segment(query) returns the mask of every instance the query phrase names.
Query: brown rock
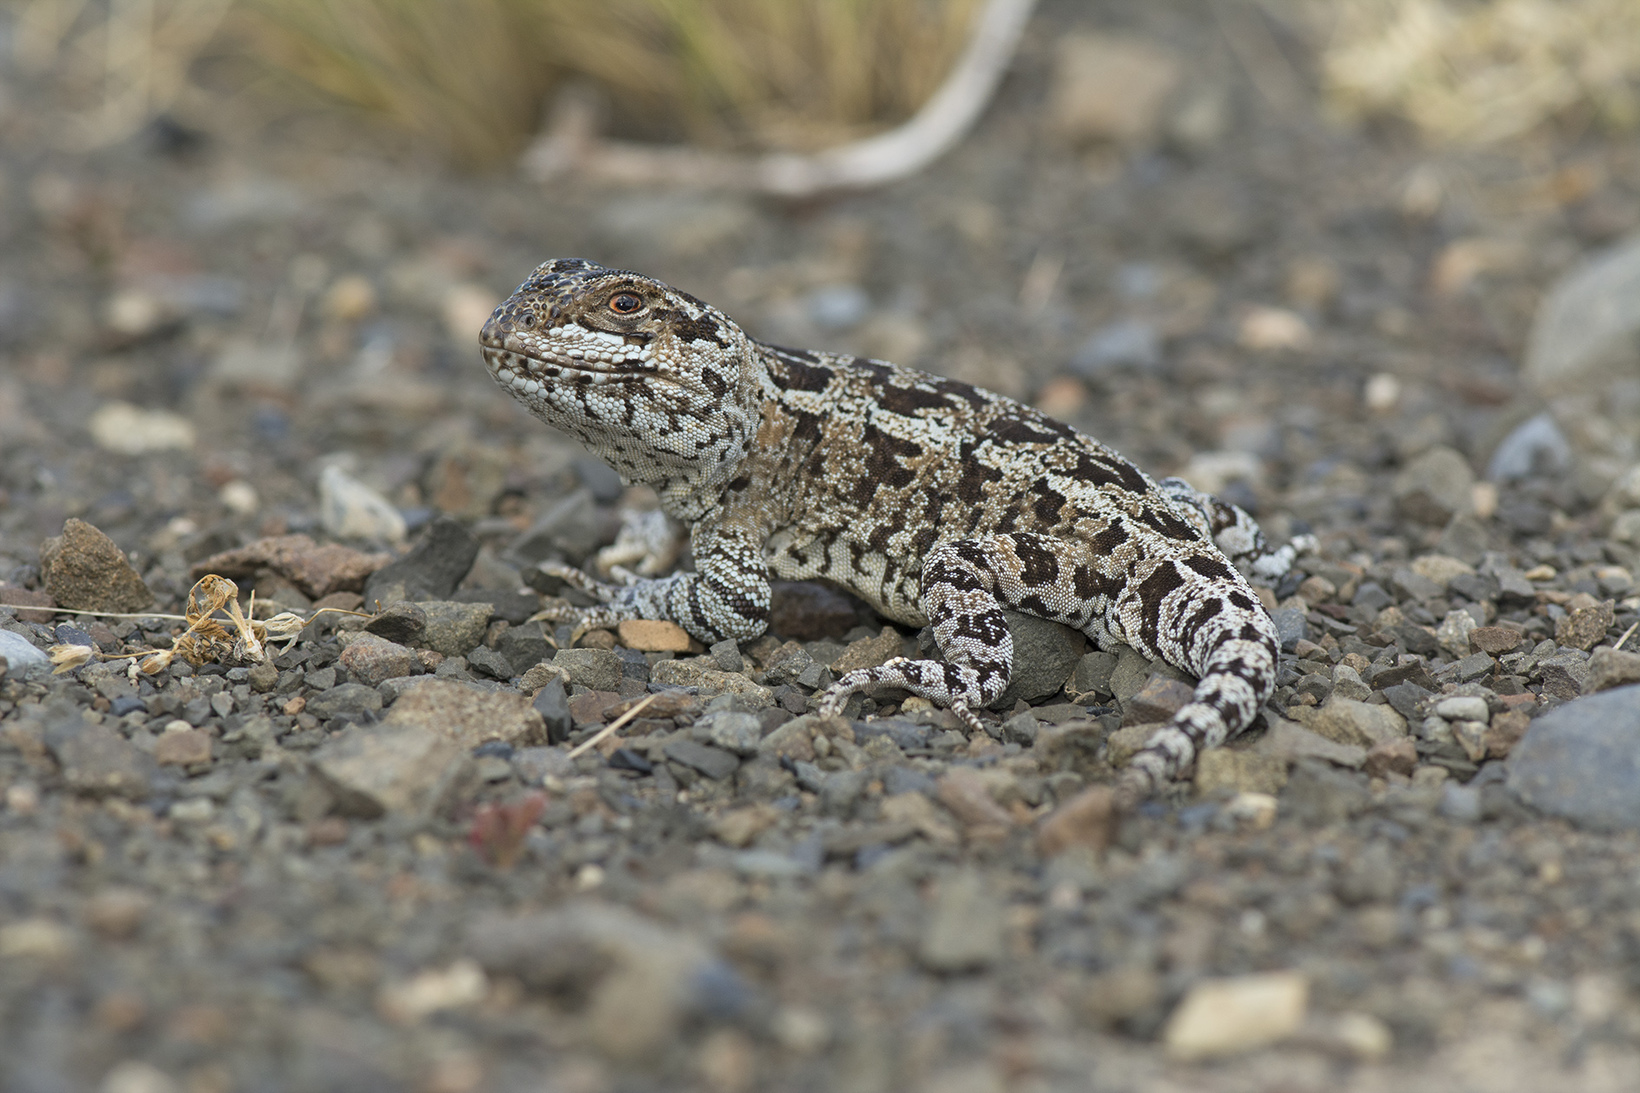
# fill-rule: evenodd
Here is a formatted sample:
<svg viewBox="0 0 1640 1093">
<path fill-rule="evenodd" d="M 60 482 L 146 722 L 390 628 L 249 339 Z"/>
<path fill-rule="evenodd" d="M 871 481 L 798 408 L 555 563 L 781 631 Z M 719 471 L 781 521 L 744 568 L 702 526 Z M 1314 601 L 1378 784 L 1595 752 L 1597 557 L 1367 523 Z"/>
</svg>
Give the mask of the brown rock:
<svg viewBox="0 0 1640 1093">
<path fill-rule="evenodd" d="M 1109 846 L 1114 837 L 1119 819 L 1114 809 L 1112 792 L 1108 786 L 1095 786 L 1085 789 L 1057 808 L 1039 823 L 1037 838 L 1039 850 L 1046 857 L 1052 857 L 1074 846 L 1100 851 Z"/>
<path fill-rule="evenodd" d="M 445 734 L 425 726 L 384 724 L 369 727 L 351 726 L 322 745 L 311 758 L 312 769 L 335 799 L 337 807 L 346 814 L 372 818 L 388 813 L 423 816 L 439 808 L 471 776 L 473 763 L 467 749 Z"/>
<path fill-rule="evenodd" d="M 337 591 L 361 591 L 367 577 L 393 560 L 392 555 L 385 553 L 367 553 L 337 544 L 318 544 L 307 535 L 288 535 L 261 539 L 244 547 L 220 553 L 195 564 L 191 571 L 194 580 L 212 573 L 235 579 L 251 578 L 266 570 L 287 580 L 311 598 L 317 599 Z"/>
<path fill-rule="evenodd" d="M 1362 769 L 1371 777 L 1381 777 L 1390 772 L 1410 777 L 1418 762 L 1418 756 L 1415 744 L 1409 737 L 1381 742 L 1368 751 Z"/>
<path fill-rule="evenodd" d="M 1633 683 L 1640 682 L 1640 654 L 1611 648 L 1596 649 L 1590 660 L 1588 679 L 1584 689 L 1586 693 L 1593 693 Z"/>
<path fill-rule="evenodd" d="M 1506 759 L 1525 734 L 1530 724 L 1530 714 L 1520 710 L 1507 710 L 1496 714 L 1491 718 L 1490 726 L 1482 737 L 1487 757 L 1495 759 Z"/>
<path fill-rule="evenodd" d="M 1614 602 L 1608 600 L 1600 603 L 1575 609 L 1556 623 L 1556 639 L 1558 644 L 1587 651 L 1602 640 L 1615 620 Z"/>
<path fill-rule="evenodd" d="M 546 725 L 540 714 L 534 710 L 529 697 L 514 691 L 489 691 L 450 680 L 430 679 L 416 684 L 399 697 L 381 723 L 382 727 L 392 729 L 423 727 L 464 749 L 471 749 L 488 740 L 500 740 L 518 747 L 548 744 Z"/>
<path fill-rule="evenodd" d="M 1251 751 L 1213 748 L 1200 753 L 1197 758 L 1194 784 L 1197 795 L 1203 798 L 1229 796 L 1245 792 L 1278 795 L 1287 782 L 1287 762 L 1283 759 Z"/>
<path fill-rule="evenodd" d="M 191 766 L 210 762 L 212 757 L 212 736 L 198 729 L 190 729 L 181 731 L 168 731 L 160 735 L 155 744 L 153 754 L 156 761 L 162 765 Z"/>
<path fill-rule="evenodd" d="M 1163 48 L 1142 39 L 1079 32 L 1062 38 L 1058 45 L 1048 112 L 1055 132 L 1074 143 L 1105 140 L 1121 142 L 1143 141 L 1155 135 L 1163 106 L 1183 76 L 1179 60 Z"/>
<path fill-rule="evenodd" d="M 1471 651 L 1484 652 L 1495 657 L 1512 651 L 1520 645 L 1523 636 L 1519 631 L 1506 627 L 1487 626 L 1473 628 L 1468 635 Z"/>
<path fill-rule="evenodd" d="M 420 673 L 421 666 L 416 654 L 404 646 L 368 632 L 359 632 L 348 636 L 350 640 L 340 655 L 340 662 L 362 682 L 370 686 L 376 686 L 388 679 Z"/>
<path fill-rule="evenodd" d="M 52 622 L 55 602 L 51 596 L 45 592 L 30 590 L 0 582 L 0 605 L 10 605 L 19 608 L 14 615 L 21 621 L 45 624 Z M 28 608 L 41 608 L 34 611 Z"/>
<path fill-rule="evenodd" d="M 1323 706 L 1308 715 L 1306 727 L 1318 734 L 1342 744 L 1352 744 L 1370 748 L 1380 743 L 1406 736 L 1407 728 L 1405 719 L 1388 705 L 1375 705 L 1353 700 L 1334 697 Z"/>
<path fill-rule="evenodd" d="M 834 676 L 839 677 L 848 672 L 859 669 L 878 666 L 895 657 L 902 655 L 903 639 L 898 630 L 891 626 L 884 626 L 877 637 L 861 639 L 850 644 L 830 666 Z"/>
<path fill-rule="evenodd" d="M 687 652 L 690 646 L 690 637 L 682 627 L 671 621 L 641 620 L 623 620 L 618 623 L 617 632 L 621 643 L 628 648 L 648 652 Z"/>
<path fill-rule="evenodd" d="M 46 540 L 40 551 L 42 576 L 48 592 L 59 606 L 71 609 L 113 612 L 136 612 L 153 605 L 154 597 L 118 546 L 96 527 L 71 517 L 65 524 L 62 535 Z"/>
<path fill-rule="evenodd" d="M 1177 680 L 1159 677 L 1151 680 L 1125 704 L 1123 711 L 1123 725 L 1134 725 L 1168 721 L 1182 707 L 1193 699 L 1194 687 Z"/>
<path fill-rule="evenodd" d="M 128 939 L 137 932 L 153 903 L 152 897 L 139 889 L 112 885 L 98 892 L 87 901 L 85 915 L 87 924 L 101 936 L 114 940 Z"/>
<path fill-rule="evenodd" d="M 992 799 L 979 772 L 968 767 L 953 767 L 937 782 L 936 797 L 968 828 L 988 827 L 1006 829 L 1014 824 L 1013 817 Z"/>
<path fill-rule="evenodd" d="M 612 709 L 624 701 L 623 695 L 612 691 L 586 691 L 570 697 L 569 707 L 573 723 L 578 726 L 584 726 L 604 723 L 610 718 Z"/>
</svg>

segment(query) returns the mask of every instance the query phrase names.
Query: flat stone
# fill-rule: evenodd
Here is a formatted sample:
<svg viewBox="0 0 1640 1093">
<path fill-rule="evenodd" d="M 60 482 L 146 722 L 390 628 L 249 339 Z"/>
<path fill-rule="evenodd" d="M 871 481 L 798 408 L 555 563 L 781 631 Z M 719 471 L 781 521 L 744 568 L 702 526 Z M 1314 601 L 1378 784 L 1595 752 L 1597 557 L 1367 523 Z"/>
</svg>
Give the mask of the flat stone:
<svg viewBox="0 0 1640 1093">
<path fill-rule="evenodd" d="M 425 621 L 422 642 L 426 647 L 447 657 L 465 656 L 483 640 L 493 613 L 493 606 L 487 603 L 471 603 L 431 600 L 419 603 Z"/>
<path fill-rule="evenodd" d="M 1068 692 L 1078 695 L 1088 694 L 1110 696 L 1111 676 L 1117 663 L 1117 656 L 1111 652 L 1096 650 L 1084 654 L 1078 661 L 1065 685 Z"/>
<path fill-rule="evenodd" d="M 774 705 L 773 690 L 756 683 L 742 673 L 730 673 L 705 666 L 693 660 L 672 660 L 658 662 L 651 670 L 651 681 L 658 684 L 695 687 L 702 696 L 725 694 L 743 695 L 752 700 L 760 707 Z"/>
<path fill-rule="evenodd" d="M 731 711 L 721 711 L 709 715 L 696 722 L 695 728 L 697 732 L 704 731 L 709 744 L 744 758 L 754 756 L 759 753 L 763 734 L 761 720 L 757 715 Z"/>
<path fill-rule="evenodd" d="M 1221 979 L 1204 979 L 1194 984 L 1164 1025 L 1162 1039 L 1169 1056 L 1190 1061 L 1241 1054 L 1275 1043 L 1293 1034 L 1303 1024 L 1308 1002 L 1308 981 L 1296 972 L 1272 972 Z"/>
<path fill-rule="evenodd" d="M 82 520 L 71 518 L 66 521 L 62 535 L 45 540 L 40 549 L 41 575 L 47 591 L 61 608 L 127 613 L 141 611 L 154 603 L 154 597 L 120 548 L 100 530 Z"/>
<path fill-rule="evenodd" d="M 319 544 L 307 535 L 297 534 L 264 538 L 242 547 L 213 555 L 192 565 L 190 575 L 194 581 L 213 573 L 236 580 L 255 578 L 264 573 L 271 573 L 288 581 L 310 599 L 319 599 L 340 591 L 360 591 L 371 574 L 392 561 L 392 555 L 378 552 L 364 552 L 336 543 Z"/>
<path fill-rule="evenodd" d="M 77 714 L 48 728 L 45 736 L 46 744 L 59 765 L 65 783 L 72 792 L 93 797 L 115 796 L 138 801 L 149 796 L 158 766 L 151 756 L 107 728 L 80 721 Z"/>
<path fill-rule="evenodd" d="M 1052 857 L 1072 848 L 1079 847 L 1098 852 L 1104 850 L 1114 839 L 1120 818 L 1115 810 L 1112 790 L 1107 786 L 1091 786 L 1073 796 L 1040 821 L 1037 833 L 1038 848 L 1044 857 Z"/>
<path fill-rule="evenodd" d="M 1004 951 L 1003 926 L 1005 909 L 995 886 L 976 869 L 960 869 L 942 876 L 939 880 L 929 921 L 920 941 L 917 954 L 922 965 L 932 971 L 950 973 L 980 970 L 991 966 L 1002 958 Z"/>
<path fill-rule="evenodd" d="M 414 652 L 402 645 L 369 632 L 361 631 L 346 635 L 347 643 L 338 660 L 361 682 L 373 687 L 388 679 L 412 675 L 421 672 L 421 663 Z"/>
<path fill-rule="evenodd" d="M 617 691 L 622 677 L 622 663 L 618 655 L 611 650 L 575 648 L 559 650 L 553 657 L 552 666 L 563 669 L 571 683 L 599 691 Z"/>
<path fill-rule="evenodd" d="M 1304 759 L 1319 759 L 1337 766 L 1358 770 L 1363 764 L 1367 754 L 1366 749 L 1358 745 L 1338 743 L 1285 719 L 1275 719 L 1267 731 L 1250 750 L 1291 763 Z"/>
<path fill-rule="evenodd" d="M 617 627 L 617 634 L 622 644 L 629 648 L 649 652 L 688 652 L 690 645 L 690 636 L 682 627 L 673 622 L 661 620 L 621 620 Z"/>
<path fill-rule="evenodd" d="M 447 600 L 471 569 L 480 549 L 479 540 L 458 520 L 447 515 L 436 518 L 406 554 L 372 573 L 363 587 L 367 606 L 380 602 L 383 606 L 405 599 Z"/>
<path fill-rule="evenodd" d="M 50 623 L 54 615 L 52 610 L 57 604 L 47 592 L 31 590 L 0 582 L 0 605 L 7 605 L 16 607 L 15 617 L 20 621 L 44 624 Z"/>
<path fill-rule="evenodd" d="M 1528 804 L 1597 831 L 1640 828 L 1640 685 L 1630 685 L 1573 700 L 1534 720 L 1508 759 L 1508 786 Z"/>
<path fill-rule="evenodd" d="M 324 721 L 340 716 L 354 716 L 379 711 L 383 706 L 382 694 L 372 686 L 351 682 L 338 685 L 307 696 L 304 711 Z"/>
<path fill-rule="evenodd" d="M 1433 708 L 1433 712 L 1438 716 L 1450 720 L 1485 721 L 1490 717 L 1488 704 L 1485 699 L 1477 696 L 1454 695 L 1438 699 Z"/>
<path fill-rule="evenodd" d="M 1521 643 L 1523 639 L 1521 632 L 1507 627 L 1498 626 L 1474 627 L 1469 633 L 1469 646 L 1472 651 L 1484 653 L 1496 657 L 1514 651 Z"/>
<path fill-rule="evenodd" d="M 1634 683 L 1640 683 L 1640 653 L 1608 648 L 1602 648 L 1594 651 L 1588 664 L 1588 677 L 1584 686 L 1587 693 L 1599 692 Z"/>
<path fill-rule="evenodd" d="M 340 812 L 367 818 L 390 814 L 422 818 L 434 813 L 473 777 L 473 762 L 467 750 L 443 733 L 421 725 L 380 725 L 365 727 L 354 725 L 333 737 L 312 754 L 309 767 L 331 793 Z"/>
<path fill-rule="evenodd" d="M 1406 720 L 1392 708 L 1386 705 L 1374 705 L 1344 698 L 1333 698 L 1309 715 L 1305 724 L 1311 731 L 1338 743 L 1369 748 L 1379 743 L 1406 736 L 1408 731 Z"/>
<path fill-rule="evenodd" d="M 1197 755 L 1194 786 L 1197 796 L 1204 799 L 1234 796 L 1243 792 L 1259 793 L 1276 796 L 1286 784 L 1288 765 L 1284 759 L 1248 750 L 1235 750 L 1224 748 L 1210 748 Z"/>
<path fill-rule="evenodd" d="M 428 679 L 415 685 L 401 695 L 381 723 L 384 728 L 424 728 L 468 751 L 487 741 L 498 740 L 519 748 L 549 743 L 546 723 L 527 696 L 511 690 L 488 690 L 455 681 Z"/>
<path fill-rule="evenodd" d="M 167 731 L 161 734 L 155 742 L 153 757 L 158 764 L 184 766 L 209 763 L 212 758 L 213 739 L 211 735 L 198 729 L 190 729 L 176 732 Z"/>
<path fill-rule="evenodd" d="M 1418 762 L 1417 746 L 1410 738 L 1401 738 L 1376 744 L 1367 752 L 1362 769 L 1371 777 L 1384 777 L 1388 772 L 1410 777 Z"/>
<path fill-rule="evenodd" d="M 35 675 L 49 675 L 52 669 L 48 655 L 20 634 L 0 629 L 0 657 L 4 657 L 8 663 L 7 674 L 14 679 L 25 679 Z"/>
<path fill-rule="evenodd" d="M 574 725 L 582 727 L 602 724 L 614 717 L 614 710 L 624 702 L 623 696 L 617 691 L 582 691 L 570 697 L 568 703 L 570 714 Z"/>
<path fill-rule="evenodd" d="M 732 774 L 741 762 L 734 753 L 687 739 L 678 739 L 668 742 L 663 749 L 663 753 L 667 758 L 696 770 L 714 780 L 722 780 Z"/>
</svg>

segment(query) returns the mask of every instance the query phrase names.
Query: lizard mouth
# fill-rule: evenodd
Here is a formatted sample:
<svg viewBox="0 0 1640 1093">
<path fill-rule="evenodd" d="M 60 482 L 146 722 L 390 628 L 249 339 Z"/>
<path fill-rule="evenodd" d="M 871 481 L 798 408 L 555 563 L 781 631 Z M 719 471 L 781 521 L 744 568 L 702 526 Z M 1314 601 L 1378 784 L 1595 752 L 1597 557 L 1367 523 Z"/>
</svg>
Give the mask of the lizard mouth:
<svg viewBox="0 0 1640 1093">
<path fill-rule="evenodd" d="M 527 394 L 533 394 L 555 378 L 571 376 L 579 382 L 608 383 L 646 374 L 647 370 L 643 366 L 577 356 L 574 349 L 565 354 L 546 357 L 497 346 L 484 345 L 481 352 L 496 382 Z"/>
</svg>

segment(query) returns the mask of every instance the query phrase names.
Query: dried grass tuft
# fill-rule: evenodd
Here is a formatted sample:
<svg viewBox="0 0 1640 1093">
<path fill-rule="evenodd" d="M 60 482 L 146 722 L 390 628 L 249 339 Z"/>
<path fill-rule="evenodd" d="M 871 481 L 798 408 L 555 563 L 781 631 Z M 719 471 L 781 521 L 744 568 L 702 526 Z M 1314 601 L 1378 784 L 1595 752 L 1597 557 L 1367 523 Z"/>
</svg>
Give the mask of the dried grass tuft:
<svg viewBox="0 0 1640 1093">
<path fill-rule="evenodd" d="M 1329 99 L 1345 116 L 1401 115 L 1434 140 L 1484 144 L 1515 138 L 1554 118 L 1594 121 L 1617 128 L 1632 128 L 1640 118 L 1640 0 L 1309 0 L 1305 12 L 1328 36 L 1320 62 Z"/>
</svg>

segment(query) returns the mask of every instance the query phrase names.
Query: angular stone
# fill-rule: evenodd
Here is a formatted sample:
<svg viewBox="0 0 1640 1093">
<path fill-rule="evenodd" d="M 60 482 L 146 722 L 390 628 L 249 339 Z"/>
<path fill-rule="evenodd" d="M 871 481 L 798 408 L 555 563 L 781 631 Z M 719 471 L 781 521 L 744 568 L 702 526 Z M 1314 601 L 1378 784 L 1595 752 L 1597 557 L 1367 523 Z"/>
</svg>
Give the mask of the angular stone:
<svg viewBox="0 0 1640 1093">
<path fill-rule="evenodd" d="M 940 878 L 931 916 L 918 948 L 919 961 L 929 970 L 946 973 L 981 970 L 994 964 L 1003 957 L 1003 933 L 1004 907 L 996 889 L 977 869 L 960 869 Z"/>
<path fill-rule="evenodd" d="M 1403 516 L 1421 523 L 1444 527 L 1453 516 L 1470 510 L 1474 475 L 1466 458 L 1452 448 L 1438 445 L 1416 457 L 1399 472 L 1392 483 L 1391 491 Z"/>
<path fill-rule="evenodd" d="M 687 652 L 690 646 L 690 637 L 682 627 L 673 622 L 661 620 L 621 620 L 617 627 L 617 634 L 622 644 L 631 649 L 649 652 Z"/>
<path fill-rule="evenodd" d="M 772 689 L 757 684 L 743 674 L 724 672 L 692 660 L 673 660 L 658 662 L 651 670 L 652 683 L 695 687 L 702 696 L 725 694 L 744 695 L 760 707 L 773 705 L 774 698 Z"/>
<path fill-rule="evenodd" d="M 1519 647 L 1523 638 L 1522 633 L 1509 627 L 1495 626 L 1476 627 L 1469 632 L 1469 646 L 1472 651 L 1484 653 L 1496 657 L 1512 651 Z"/>
<path fill-rule="evenodd" d="M 157 767 L 153 758 L 107 728 L 80 721 L 77 714 L 47 729 L 45 738 L 47 746 L 58 763 L 65 783 L 72 792 L 94 797 L 115 796 L 139 801 L 150 794 Z"/>
<path fill-rule="evenodd" d="M 383 707 L 383 697 L 374 687 L 359 683 L 344 683 L 307 696 L 305 711 L 322 720 L 327 720 L 340 716 L 356 716 L 377 711 Z"/>
<path fill-rule="evenodd" d="M 473 777 L 473 762 L 467 750 L 442 733 L 426 726 L 385 724 L 367 727 L 351 726 L 315 750 L 310 762 L 312 771 L 331 793 L 343 813 L 369 818 L 390 814 L 424 818 L 436 811 Z"/>
<path fill-rule="evenodd" d="M 487 603 L 465 603 L 453 601 L 424 601 L 418 604 L 423 613 L 424 623 L 422 642 L 426 647 L 447 657 L 464 656 L 483 640 L 493 613 L 493 606 Z"/>
<path fill-rule="evenodd" d="M 1341 744 L 1350 744 L 1368 748 L 1379 743 L 1406 736 L 1408 731 L 1405 719 L 1388 705 L 1374 705 L 1343 698 L 1334 698 L 1308 716 L 1306 727 L 1320 735 Z"/>
<path fill-rule="evenodd" d="M 44 624 L 51 623 L 54 613 L 55 602 L 49 594 L 41 591 L 35 591 L 0 582 L 0 605 L 7 605 L 16 607 L 15 617 L 20 621 Z"/>
<path fill-rule="evenodd" d="M 1536 718 L 1509 756 L 1508 787 L 1533 807 L 1595 830 L 1640 828 L 1640 685 L 1632 685 L 1580 698 Z"/>
<path fill-rule="evenodd" d="M 182 731 L 168 731 L 161 734 L 155 742 L 153 754 L 154 760 L 161 765 L 187 766 L 208 763 L 212 760 L 212 736 L 196 728 Z"/>
<path fill-rule="evenodd" d="M 552 665 L 565 671 L 570 682 L 596 691 L 616 691 L 622 677 L 622 665 L 619 656 L 610 650 L 575 648 L 559 650 L 553 657 Z"/>
<path fill-rule="evenodd" d="M 1221 979 L 1205 979 L 1194 984 L 1168 1020 L 1161 1035 L 1168 1053 L 1176 1058 L 1190 1061 L 1244 1053 L 1272 1044 L 1293 1034 L 1303 1023 L 1307 1008 L 1308 988 L 1306 978 L 1295 972 L 1272 972 Z"/>
<path fill-rule="evenodd" d="M 1605 601 L 1594 605 L 1577 608 L 1556 623 L 1556 644 L 1586 651 L 1604 639 L 1607 631 L 1613 625 L 1615 618 L 1613 601 Z"/>
<path fill-rule="evenodd" d="M 401 600 L 383 608 L 380 613 L 365 623 L 364 630 L 388 641 L 402 645 L 416 644 L 422 641 L 428 617 L 422 607 L 414 602 Z"/>
<path fill-rule="evenodd" d="M 570 697 L 568 703 L 571 719 L 576 726 L 583 727 L 605 723 L 614 716 L 614 710 L 623 703 L 623 696 L 617 691 L 582 691 Z"/>
<path fill-rule="evenodd" d="M 679 739 L 668 742 L 663 749 L 663 753 L 667 758 L 696 770 L 714 780 L 722 780 L 732 774 L 739 765 L 740 760 L 733 753 L 687 739 Z"/>
<path fill-rule="evenodd" d="M 319 599 L 338 591 L 359 591 L 372 573 L 393 560 L 388 553 L 368 553 L 338 544 L 317 544 L 311 537 L 297 534 L 260 539 L 246 546 L 214 555 L 194 564 L 190 576 L 195 580 L 212 573 L 237 580 L 255 578 L 264 573 L 272 573 L 288 581 L 310 599 Z"/>
<path fill-rule="evenodd" d="M 1201 752 L 1197 757 L 1194 786 L 1197 797 L 1207 799 L 1233 796 L 1243 792 L 1261 793 L 1273 796 L 1279 793 L 1287 782 L 1287 762 L 1283 759 L 1247 750 L 1212 748 Z"/>
<path fill-rule="evenodd" d="M 535 695 L 531 707 L 543 718 L 550 743 L 560 743 L 568 738 L 573 724 L 567 693 L 562 679 L 550 679 Z"/>
<path fill-rule="evenodd" d="M 1038 848 L 1044 857 L 1052 857 L 1074 847 L 1081 847 L 1098 852 L 1104 850 L 1114 839 L 1120 818 L 1115 809 L 1112 790 L 1107 786 L 1093 786 L 1085 789 L 1059 806 L 1039 823 L 1037 837 Z"/>
<path fill-rule="evenodd" d="M 415 653 L 404 646 L 371 633 L 361 631 L 347 635 L 348 641 L 339 658 L 340 662 L 361 682 L 373 687 L 388 679 L 404 677 L 421 672 L 421 664 Z"/>
<path fill-rule="evenodd" d="M 709 744 L 744 758 L 758 754 L 763 735 L 761 720 L 757 715 L 730 711 L 722 711 L 707 716 L 696 723 L 695 730 L 705 730 Z"/>
<path fill-rule="evenodd" d="M 5 658 L 8 664 L 7 675 L 14 679 L 25 679 L 35 675 L 49 675 L 52 669 L 50 659 L 47 654 L 21 635 L 7 630 L 0 630 L 0 657 Z"/>
<path fill-rule="evenodd" d="M 365 583 L 364 594 L 366 605 L 373 605 L 379 602 L 384 606 L 405 599 L 447 600 L 470 570 L 480 549 L 480 542 L 459 520 L 449 516 L 439 516 L 404 556 L 376 570 Z"/>
<path fill-rule="evenodd" d="M 1401 738 L 1376 744 L 1368 751 L 1362 768 L 1369 776 L 1382 778 L 1389 772 L 1410 777 L 1418 762 L 1417 747 L 1410 738 Z"/>
<path fill-rule="evenodd" d="M 1020 700 L 1031 702 L 1050 697 L 1061 689 L 1087 647 L 1087 638 L 1078 631 L 1056 622 L 1005 610 L 1004 614 L 1014 645 L 1012 668 L 1009 685 L 989 707 L 993 709 L 1009 709 Z"/>
<path fill-rule="evenodd" d="M 1483 737 L 1486 757 L 1494 759 L 1506 759 L 1523 738 L 1531 723 L 1530 715 L 1524 711 L 1510 710 L 1495 715 Z"/>
<path fill-rule="evenodd" d="M 61 535 L 44 541 L 40 551 L 41 575 L 47 591 L 61 608 L 128 613 L 143 610 L 154 603 L 153 595 L 119 547 L 97 528 L 79 519 L 71 518 L 66 521 Z"/>
<path fill-rule="evenodd" d="M 526 695 L 507 690 L 487 690 L 450 680 L 428 679 L 418 683 L 401 695 L 381 723 L 384 728 L 423 728 L 467 751 L 487 741 L 498 740 L 519 748 L 549 743 L 546 723 Z"/>
<path fill-rule="evenodd" d="M 876 637 L 860 639 L 852 643 L 829 665 L 835 677 L 840 677 L 850 671 L 871 667 L 876 667 L 902 654 L 904 639 L 896 628 L 885 625 Z"/>
<path fill-rule="evenodd" d="M 1262 738 L 1255 743 L 1253 751 L 1292 763 L 1304 759 L 1319 759 L 1337 766 L 1358 770 L 1366 760 L 1366 749 L 1358 745 L 1342 744 L 1311 731 L 1291 721 L 1276 719 Z"/>
<path fill-rule="evenodd" d="M 1117 655 L 1106 651 L 1096 650 L 1085 654 L 1079 659 L 1066 685 L 1067 690 L 1077 695 L 1088 694 L 1110 696 L 1111 677 L 1117 662 Z"/>
<path fill-rule="evenodd" d="M 1640 683 L 1640 653 L 1636 653 L 1608 648 L 1596 649 L 1588 663 L 1588 676 L 1584 687 L 1588 693 L 1594 693 L 1633 683 Z"/>
<path fill-rule="evenodd" d="M 1192 701 L 1195 688 L 1173 679 L 1153 678 L 1123 705 L 1123 725 L 1146 724 L 1169 721 L 1180 708 Z"/>
</svg>

